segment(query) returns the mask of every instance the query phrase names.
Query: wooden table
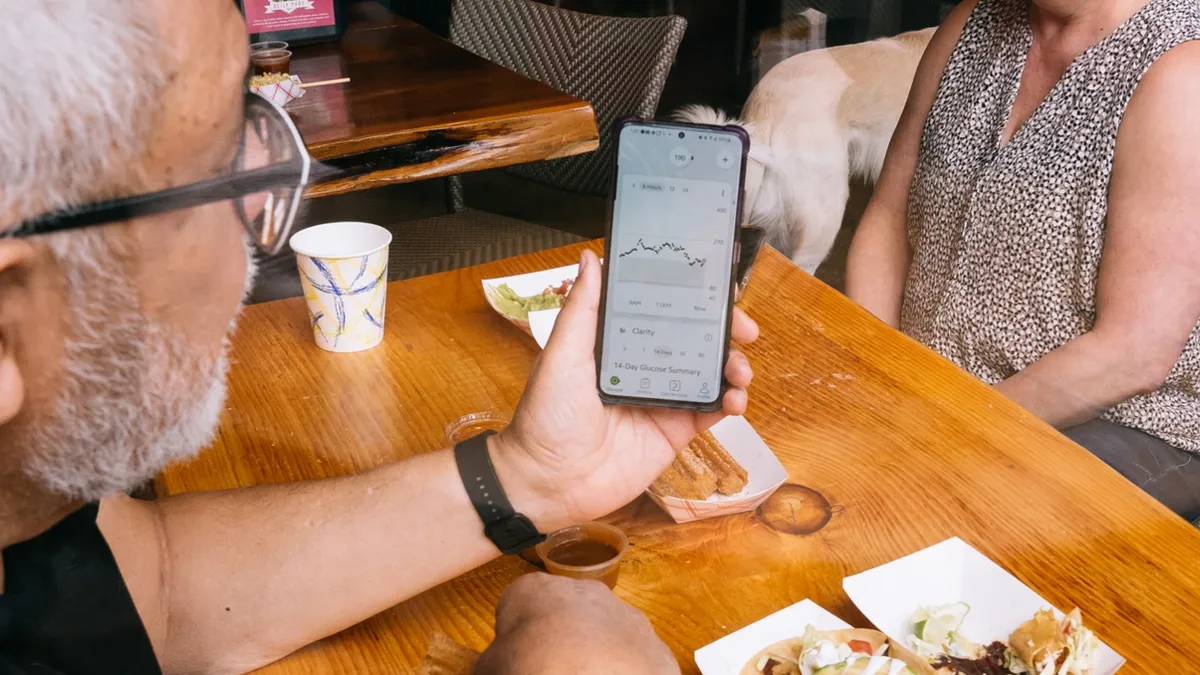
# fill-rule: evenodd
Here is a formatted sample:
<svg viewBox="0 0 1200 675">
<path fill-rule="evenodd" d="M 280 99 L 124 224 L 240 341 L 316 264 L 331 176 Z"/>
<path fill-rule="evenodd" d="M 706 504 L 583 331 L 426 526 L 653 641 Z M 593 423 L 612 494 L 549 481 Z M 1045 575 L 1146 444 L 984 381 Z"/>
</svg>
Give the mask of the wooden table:
<svg viewBox="0 0 1200 675">
<path fill-rule="evenodd" d="M 786 466 L 792 479 L 758 512 L 676 526 L 644 496 L 610 517 L 633 541 L 616 592 L 645 612 L 691 674 L 693 650 L 794 602 L 810 598 L 855 625 L 867 624 L 841 589 L 842 578 L 958 535 L 1061 608 L 1079 607 L 1100 636 L 1129 660 L 1121 675 L 1194 673 L 1200 660 L 1200 633 L 1193 624 L 1200 604 L 1200 534 L 1079 447 L 946 361 L 874 319 L 842 296 L 767 249 L 758 264 L 742 306 L 762 324 L 762 338 L 747 351 L 757 371 L 747 416 Z M 445 423 L 467 412 L 514 409 L 537 349 L 535 343 L 489 310 L 478 280 L 577 261 L 578 246 L 392 284 L 388 289 L 387 334 L 383 346 L 359 355 L 325 354 L 313 345 L 301 298 L 247 308 L 234 341 L 229 404 L 214 448 L 159 478 L 161 494 L 335 476 L 441 447 Z M 268 673 L 395 673 L 418 664 L 434 630 L 478 650 L 492 638 L 492 611 L 503 588 L 532 567 L 510 556 L 449 582 L 267 668 Z"/>
<path fill-rule="evenodd" d="M 392 14 L 376 3 L 354 4 L 349 28 L 341 42 L 295 48 L 290 70 L 307 83 L 349 76 L 350 83 L 312 88 L 287 106 L 313 157 L 348 172 L 350 176 L 312 186 L 306 195 L 314 197 L 565 156 L 594 150 L 599 144 L 593 109 L 589 104 L 474 55 L 410 21 Z"/>
</svg>

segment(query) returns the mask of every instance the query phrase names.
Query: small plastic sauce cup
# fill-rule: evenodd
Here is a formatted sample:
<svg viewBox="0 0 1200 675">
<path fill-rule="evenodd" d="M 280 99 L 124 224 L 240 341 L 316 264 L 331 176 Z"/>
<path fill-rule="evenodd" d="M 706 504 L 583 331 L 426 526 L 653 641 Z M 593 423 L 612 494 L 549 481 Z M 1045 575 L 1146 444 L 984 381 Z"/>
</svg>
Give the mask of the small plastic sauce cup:
<svg viewBox="0 0 1200 675">
<path fill-rule="evenodd" d="M 264 42 L 251 43 L 250 48 L 251 53 L 269 50 L 287 50 L 289 46 L 287 42 L 281 41 L 266 41 Z"/>
<path fill-rule="evenodd" d="M 508 415 L 497 412 L 477 412 L 460 417 L 446 426 L 446 438 L 450 445 L 454 445 L 487 431 L 500 432 L 509 425 L 510 419 Z"/>
<path fill-rule="evenodd" d="M 594 579 L 605 583 L 610 589 L 616 586 L 621 560 L 628 547 L 628 539 L 620 529 L 601 523 L 593 522 L 563 529 L 549 535 L 546 540 L 535 547 L 548 573 L 578 579 Z"/>
<path fill-rule="evenodd" d="M 292 52 L 282 49 L 271 49 L 252 52 L 250 58 L 256 75 L 279 73 L 288 73 Z"/>
</svg>

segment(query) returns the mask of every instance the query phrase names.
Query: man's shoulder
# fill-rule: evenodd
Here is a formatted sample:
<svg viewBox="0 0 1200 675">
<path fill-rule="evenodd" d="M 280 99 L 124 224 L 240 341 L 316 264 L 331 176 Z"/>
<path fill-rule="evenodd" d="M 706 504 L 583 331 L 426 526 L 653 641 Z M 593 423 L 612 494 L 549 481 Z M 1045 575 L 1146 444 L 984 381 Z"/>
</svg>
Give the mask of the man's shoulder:
<svg viewBox="0 0 1200 675">
<path fill-rule="evenodd" d="M 11 673 L 35 675 L 73 675 L 83 673 L 102 675 L 154 675 L 160 672 L 155 654 L 117 565 L 97 524 L 98 505 L 89 503 L 38 536 L 3 550 L 5 588 L 0 597 L 0 675 Z"/>
<path fill-rule="evenodd" d="M 27 666 L 17 664 L 7 659 L 1 650 L 0 653 L 0 675 L 68 675 L 50 667 L 36 664 Z"/>
<path fill-rule="evenodd" d="M 152 643 L 165 638 L 167 617 L 164 612 L 166 538 L 160 513 L 154 503 L 133 499 L 124 495 L 115 495 L 101 501 L 97 521 L 97 525 L 117 566 L 125 588 Z"/>
<path fill-rule="evenodd" d="M 61 670 L 45 663 L 22 663 L 7 657 L 0 647 L 0 675 L 76 675 L 72 672 Z M 139 671 L 121 670 L 127 675 L 140 675 Z"/>
</svg>

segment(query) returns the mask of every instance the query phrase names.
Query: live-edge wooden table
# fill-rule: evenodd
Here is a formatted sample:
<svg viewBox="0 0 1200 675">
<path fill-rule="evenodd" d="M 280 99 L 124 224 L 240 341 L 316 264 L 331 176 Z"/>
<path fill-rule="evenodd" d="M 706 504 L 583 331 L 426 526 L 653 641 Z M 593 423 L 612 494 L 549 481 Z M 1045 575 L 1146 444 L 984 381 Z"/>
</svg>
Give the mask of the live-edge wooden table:
<svg viewBox="0 0 1200 675">
<path fill-rule="evenodd" d="M 309 83 L 349 76 L 350 82 L 313 88 L 286 106 L 313 158 L 343 172 L 343 176 L 310 187 L 305 196 L 317 197 L 595 151 L 599 136 L 590 104 L 472 54 L 413 22 L 393 14 L 374 2 L 353 5 L 348 31 L 339 42 L 295 47 L 289 71 Z"/>
<path fill-rule="evenodd" d="M 689 673 L 694 673 L 693 650 L 792 603 L 808 597 L 855 625 L 867 624 L 842 590 L 841 579 L 953 536 L 964 538 L 1060 608 L 1082 607 L 1087 623 L 1128 661 L 1121 675 L 1181 675 L 1200 672 L 1200 534 L 1092 456 L 967 374 L 877 320 L 772 251 L 764 251 L 742 304 L 761 324 L 763 337 L 746 351 L 757 371 L 747 416 L 790 472 L 790 481 L 757 512 L 676 526 L 644 496 L 609 518 L 631 536 L 632 548 L 623 566 L 616 593 L 645 612 Z M 445 424 L 463 414 L 487 410 L 512 411 L 538 349 L 533 341 L 490 311 L 481 293 L 480 279 L 558 266 L 578 260 L 577 246 L 389 285 L 385 342 L 364 354 L 331 354 L 314 347 L 302 298 L 247 308 L 234 340 L 229 402 L 214 446 L 188 465 L 171 468 L 157 481 L 160 495 L 310 479 L 356 472 L 443 446 Z M 269 673 L 406 673 L 422 660 L 432 632 L 439 631 L 472 648 L 483 649 L 492 637 L 494 605 L 505 586 L 532 567 L 509 556 L 453 580 L 264 669 Z"/>
</svg>

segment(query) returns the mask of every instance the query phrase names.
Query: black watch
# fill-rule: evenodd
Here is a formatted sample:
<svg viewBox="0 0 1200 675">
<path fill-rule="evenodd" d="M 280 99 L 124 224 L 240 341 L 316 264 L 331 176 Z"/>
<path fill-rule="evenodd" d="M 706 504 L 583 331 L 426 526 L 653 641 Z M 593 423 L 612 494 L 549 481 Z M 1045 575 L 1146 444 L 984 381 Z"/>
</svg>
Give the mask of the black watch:
<svg viewBox="0 0 1200 675">
<path fill-rule="evenodd" d="M 487 439 L 496 432 L 488 431 L 457 444 L 454 449 L 455 458 L 459 473 L 472 504 L 483 522 L 485 535 L 505 554 L 516 554 L 547 539 L 527 517 L 515 511 L 502 488 L 490 458 Z"/>
</svg>

